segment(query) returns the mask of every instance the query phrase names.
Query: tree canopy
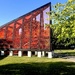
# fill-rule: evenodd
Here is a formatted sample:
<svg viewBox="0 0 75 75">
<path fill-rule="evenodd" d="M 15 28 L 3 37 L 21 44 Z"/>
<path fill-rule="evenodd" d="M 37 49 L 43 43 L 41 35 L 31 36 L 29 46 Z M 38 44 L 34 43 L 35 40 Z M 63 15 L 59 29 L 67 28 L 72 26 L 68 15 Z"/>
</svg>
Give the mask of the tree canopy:
<svg viewBox="0 0 75 75">
<path fill-rule="evenodd" d="M 67 2 L 63 4 L 59 3 L 58 2 L 55 6 L 54 4 L 52 11 L 49 12 L 51 13 L 48 13 L 50 17 L 49 18 L 51 21 L 52 19 L 52 25 L 50 25 L 52 29 L 52 35 L 53 33 L 52 38 L 52 43 L 55 45 L 62 45 L 66 46 L 73 45 L 75 44 L 75 0 L 68 0 Z"/>
</svg>

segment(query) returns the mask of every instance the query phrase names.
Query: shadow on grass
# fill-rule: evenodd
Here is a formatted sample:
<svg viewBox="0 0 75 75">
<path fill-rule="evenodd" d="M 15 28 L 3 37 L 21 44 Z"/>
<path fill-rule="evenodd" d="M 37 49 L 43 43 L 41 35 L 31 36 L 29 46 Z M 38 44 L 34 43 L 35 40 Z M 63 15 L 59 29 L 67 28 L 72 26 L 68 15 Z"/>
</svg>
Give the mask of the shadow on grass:
<svg viewBox="0 0 75 75">
<path fill-rule="evenodd" d="M 61 54 L 65 54 L 69 56 L 75 56 L 75 52 L 66 52 Z"/>
<path fill-rule="evenodd" d="M 62 52 L 60 53 L 55 53 L 54 58 L 60 58 L 58 57 L 62 58 L 60 57 L 66 57 L 71 56 L 75 57 L 75 52 Z"/>
<path fill-rule="evenodd" d="M 1 60 L 7 57 L 9 55 L 0 55 L 0 60 Z"/>
<path fill-rule="evenodd" d="M 1 60 L 7 57 L 9 54 L 7 51 L 4 51 L 4 55 L 1 55 L 1 50 L 0 52 L 0 60 Z"/>
<path fill-rule="evenodd" d="M 29 63 L 23 64 L 25 63 L 17 64 L 19 63 L 15 64 L 11 64 L 5 65 L 0 66 L 0 75 L 75 75 L 75 63 L 69 62 L 54 62 L 50 63 Z"/>
</svg>

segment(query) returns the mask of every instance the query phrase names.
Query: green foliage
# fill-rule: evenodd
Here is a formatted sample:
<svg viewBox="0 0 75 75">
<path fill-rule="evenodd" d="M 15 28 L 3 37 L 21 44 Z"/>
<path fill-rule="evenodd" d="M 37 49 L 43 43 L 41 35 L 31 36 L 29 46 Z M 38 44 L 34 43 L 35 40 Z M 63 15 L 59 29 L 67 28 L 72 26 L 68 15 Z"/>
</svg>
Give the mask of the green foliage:
<svg viewBox="0 0 75 75">
<path fill-rule="evenodd" d="M 54 7 L 53 5 L 53 9 L 54 10 L 50 11 L 50 14 L 48 13 L 50 17 L 48 18 L 51 19 L 52 19 L 52 25 L 50 25 L 52 29 L 53 34 L 52 38 L 53 38 L 57 39 L 55 40 L 52 39 L 52 43 L 57 44 L 63 45 L 66 46 L 73 44 L 75 44 L 75 0 L 68 0 L 65 4 L 57 3 Z"/>
</svg>

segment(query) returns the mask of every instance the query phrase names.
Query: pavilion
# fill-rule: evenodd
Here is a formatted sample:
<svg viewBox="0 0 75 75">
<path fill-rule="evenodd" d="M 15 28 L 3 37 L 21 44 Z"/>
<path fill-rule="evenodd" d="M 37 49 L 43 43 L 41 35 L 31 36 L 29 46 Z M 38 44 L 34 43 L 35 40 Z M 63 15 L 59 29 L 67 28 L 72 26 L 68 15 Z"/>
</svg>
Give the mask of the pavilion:
<svg viewBox="0 0 75 75">
<path fill-rule="evenodd" d="M 48 16 L 47 12 L 51 11 L 51 2 L 48 3 L 28 13 L 23 15 L 24 16 L 17 17 L 19 18 L 12 20 L 14 21 L 10 21 L 10 22 L 5 24 L 0 27 L 0 39 L 3 39 L 7 41 L 0 43 L 4 46 L 1 47 L 3 47 L 3 51 L 2 49 L 1 52 L 2 54 L 0 55 L 4 55 L 4 51 L 5 49 L 9 49 L 9 56 L 14 56 L 12 55 L 18 54 L 19 57 L 21 57 L 24 53 L 26 50 L 28 57 L 31 57 L 32 56 L 32 52 L 36 52 L 34 53 L 39 57 L 45 56 L 45 53 L 48 53 L 48 58 L 52 58 L 52 53 L 51 38 L 51 33 L 50 26 L 46 26 L 48 23 L 48 25 L 51 24 L 51 21 L 46 19 L 49 18 L 49 14 Z"/>
</svg>

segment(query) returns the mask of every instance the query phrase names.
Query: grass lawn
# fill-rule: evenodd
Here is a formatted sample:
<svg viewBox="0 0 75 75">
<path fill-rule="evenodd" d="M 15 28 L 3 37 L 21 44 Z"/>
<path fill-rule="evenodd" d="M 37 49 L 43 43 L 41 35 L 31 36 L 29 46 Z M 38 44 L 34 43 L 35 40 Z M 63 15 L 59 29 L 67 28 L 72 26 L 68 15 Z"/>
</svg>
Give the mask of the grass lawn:
<svg viewBox="0 0 75 75">
<path fill-rule="evenodd" d="M 29 58 L 30 57 L 24 56 L 23 57 L 13 56 L 12 57 L 6 56 L 2 57 L 4 56 L 0 56 L 0 75 L 75 75 L 75 63 L 68 60 L 69 59 L 59 58 L 54 58 L 50 59 L 46 57 L 39 58 L 34 56 Z M 59 53 L 60 55 L 60 53 L 64 54 L 68 53 L 66 54 L 73 56 L 71 55 L 75 55 L 75 50 L 60 50 L 62 51 L 56 50 L 55 53 Z"/>
<path fill-rule="evenodd" d="M 54 52 L 56 53 L 67 54 L 71 56 L 75 56 L 75 50 L 55 50 Z"/>
</svg>

